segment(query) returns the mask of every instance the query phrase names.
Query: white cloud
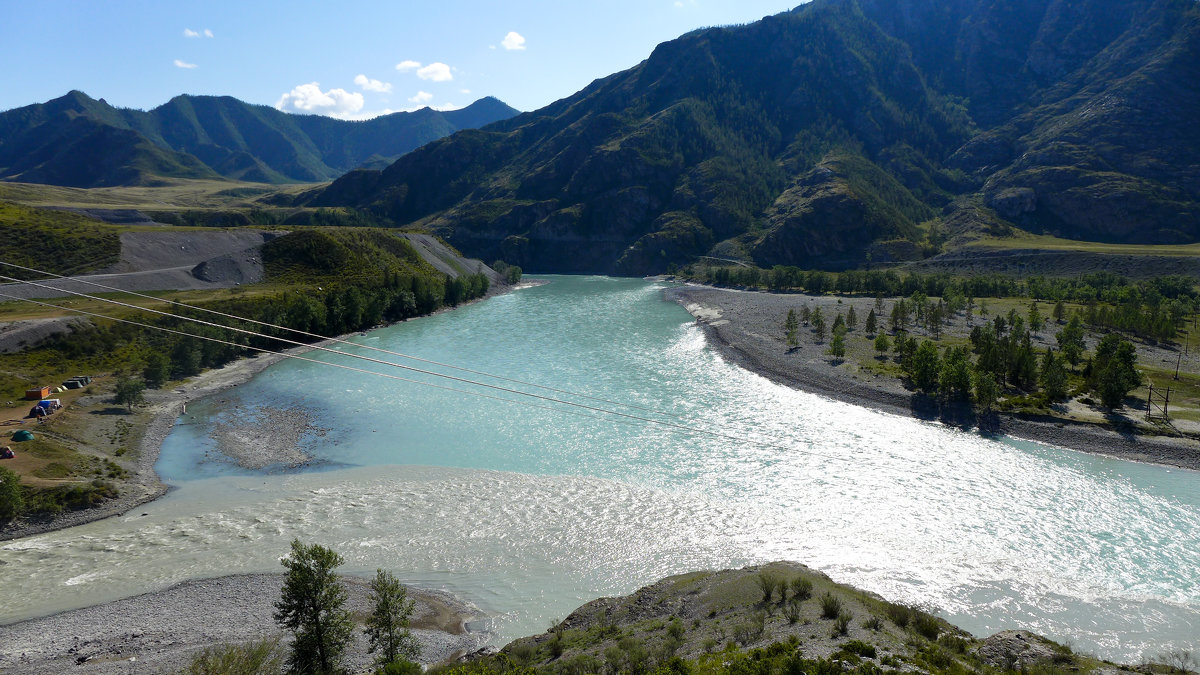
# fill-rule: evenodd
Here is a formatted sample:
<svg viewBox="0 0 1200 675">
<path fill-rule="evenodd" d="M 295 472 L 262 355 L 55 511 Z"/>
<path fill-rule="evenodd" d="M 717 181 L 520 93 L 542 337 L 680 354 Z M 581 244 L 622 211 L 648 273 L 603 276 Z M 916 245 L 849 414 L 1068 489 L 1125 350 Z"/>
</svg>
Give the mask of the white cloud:
<svg viewBox="0 0 1200 675">
<path fill-rule="evenodd" d="M 460 93 L 466 95 L 467 95 L 471 94 L 471 90 L 469 89 L 460 89 Z"/>
<path fill-rule="evenodd" d="M 364 98 L 362 94 L 338 88 L 322 91 L 318 82 L 299 85 L 290 92 L 283 94 L 274 106 L 278 109 L 285 111 L 289 110 L 327 115 L 342 118 L 351 118 L 362 110 L 364 103 Z"/>
<path fill-rule="evenodd" d="M 423 104 L 433 99 L 433 94 L 423 91 L 419 91 L 416 95 L 408 99 L 410 103 Z"/>
<path fill-rule="evenodd" d="M 205 29 L 204 32 L 205 37 L 209 38 L 213 38 L 214 36 L 213 32 L 209 29 Z"/>
<path fill-rule="evenodd" d="M 510 31 L 505 36 L 501 43 L 505 50 L 524 50 L 526 49 L 525 45 L 526 39 L 516 32 Z"/>
<path fill-rule="evenodd" d="M 359 74 L 354 79 L 354 83 L 362 89 L 366 91 L 380 92 L 384 93 L 392 91 L 392 84 L 369 78 L 363 74 Z"/>
<path fill-rule="evenodd" d="M 188 28 L 183 29 L 183 36 L 187 38 L 201 38 L 199 37 L 213 38 L 214 36 L 213 32 L 209 29 L 205 29 L 202 31 L 195 31 Z"/>
<path fill-rule="evenodd" d="M 197 64 L 189 63 L 179 59 L 174 59 L 174 65 L 179 68 L 186 69 L 193 69 L 198 67 Z"/>
<path fill-rule="evenodd" d="M 406 60 L 396 64 L 395 69 L 402 72 L 406 72 L 411 70 L 415 70 L 421 67 L 422 63 L 412 60 Z"/>
<path fill-rule="evenodd" d="M 417 69 L 416 74 L 420 79 L 438 82 L 449 81 L 453 79 L 450 66 L 444 63 L 436 62 Z"/>
</svg>

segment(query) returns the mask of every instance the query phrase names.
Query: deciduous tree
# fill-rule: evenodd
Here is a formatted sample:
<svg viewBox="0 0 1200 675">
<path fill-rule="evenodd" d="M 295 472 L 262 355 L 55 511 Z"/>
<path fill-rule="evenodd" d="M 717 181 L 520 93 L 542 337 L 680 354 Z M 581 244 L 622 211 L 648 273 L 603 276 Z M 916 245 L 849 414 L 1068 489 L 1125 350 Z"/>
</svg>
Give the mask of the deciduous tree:
<svg viewBox="0 0 1200 675">
<path fill-rule="evenodd" d="M 352 626 L 350 614 L 344 607 L 347 596 L 334 571 L 344 561 L 338 553 L 317 544 L 305 545 L 296 539 L 292 541 L 290 554 L 281 561 L 287 572 L 280 599 L 275 605 L 274 619 L 282 627 L 292 631 L 295 637 L 288 660 L 292 671 L 300 673 L 314 673 L 322 674 L 338 672 L 340 658 L 351 638 Z"/>
</svg>

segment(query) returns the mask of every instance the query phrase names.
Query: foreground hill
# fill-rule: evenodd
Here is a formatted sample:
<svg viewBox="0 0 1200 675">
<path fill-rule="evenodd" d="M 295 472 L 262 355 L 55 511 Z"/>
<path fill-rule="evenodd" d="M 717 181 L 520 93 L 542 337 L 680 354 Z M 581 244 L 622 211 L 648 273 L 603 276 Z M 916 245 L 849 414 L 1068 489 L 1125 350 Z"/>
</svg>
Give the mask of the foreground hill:
<svg viewBox="0 0 1200 675">
<path fill-rule="evenodd" d="M 911 260 L 939 251 L 946 240 L 1005 233 L 1012 226 L 1074 238 L 1127 243 L 1180 243 L 1200 240 L 1200 128 L 1191 121 L 1200 106 L 1200 8 L 1190 0 L 1026 0 L 1015 4 L 982 0 L 819 0 L 749 25 L 699 30 L 658 46 L 646 61 L 541 109 L 481 130 L 456 134 L 401 158 L 387 169 L 353 171 L 310 200 L 312 205 L 356 207 L 399 224 L 421 221 L 470 254 L 554 272 L 654 272 L 704 255 L 810 267 L 841 268 L 872 261 Z"/>
<path fill-rule="evenodd" d="M 148 184 L 162 178 L 228 178 L 256 182 L 308 182 L 330 180 L 357 166 L 384 164 L 424 144 L 466 128 L 474 128 L 513 116 L 517 111 L 492 97 L 484 98 L 461 110 L 442 112 L 426 108 L 410 113 L 394 113 L 358 123 L 314 115 L 294 115 L 227 97 L 181 95 L 150 111 L 118 109 L 75 90 L 57 99 L 0 113 L 0 179 L 78 187 L 89 187 Z"/>
</svg>

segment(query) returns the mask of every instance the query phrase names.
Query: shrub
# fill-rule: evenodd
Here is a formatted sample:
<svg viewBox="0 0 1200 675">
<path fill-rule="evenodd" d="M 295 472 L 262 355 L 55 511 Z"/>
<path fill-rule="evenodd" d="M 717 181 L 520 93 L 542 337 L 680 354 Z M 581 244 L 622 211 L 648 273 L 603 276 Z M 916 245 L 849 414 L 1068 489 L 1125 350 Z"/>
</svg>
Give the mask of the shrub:
<svg viewBox="0 0 1200 675">
<path fill-rule="evenodd" d="M 0 522 L 13 518 L 22 512 L 24 505 L 24 499 L 19 482 L 19 476 L 14 472 L 4 467 L 0 467 Z"/>
<path fill-rule="evenodd" d="M 842 604 L 841 600 L 828 591 L 821 596 L 820 601 L 823 619 L 834 619 L 838 617 L 842 609 Z"/>
<path fill-rule="evenodd" d="M 183 672 L 187 675 L 256 675 L 268 673 L 280 673 L 282 665 L 282 652 L 277 638 L 243 644 L 223 645 L 207 648 L 194 655 Z"/>
<path fill-rule="evenodd" d="M 911 607 L 897 603 L 887 603 L 885 606 L 885 613 L 892 622 L 900 628 L 904 628 L 908 626 L 912 618 L 914 611 Z"/>
<path fill-rule="evenodd" d="M 850 640 L 841 646 L 841 650 L 863 657 L 870 658 L 875 658 L 877 654 L 875 646 L 860 640 Z"/>
<path fill-rule="evenodd" d="M 847 611 L 842 611 L 836 618 L 830 635 L 833 637 L 845 636 L 848 632 L 849 625 L 853 617 L 851 613 Z"/>
<path fill-rule="evenodd" d="M 785 610 L 785 616 L 789 624 L 794 624 L 798 622 L 801 612 L 801 602 L 797 597 L 793 597 L 790 602 L 787 603 Z"/>
<path fill-rule="evenodd" d="M 806 600 L 811 597 L 813 586 L 812 582 L 808 577 L 800 576 L 791 580 L 790 584 L 794 598 L 801 600 Z"/>
<path fill-rule="evenodd" d="M 423 670 L 420 664 L 410 661 L 401 658 L 387 664 L 381 669 L 377 671 L 378 675 L 421 675 Z"/>
<path fill-rule="evenodd" d="M 762 637 L 765 629 L 766 614 L 758 611 L 750 620 L 740 623 L 733 628 L 733 638 L 744 647 L 751 643 L 756 641 Z"/>
<path fill-rule="evenodd" d="M 874 631 L 878 631 L 882 629 L 882 622 L 880 618 L 876 616 L 873 616 L 863 621 L 862 626 L 867 629 Z"/>
<path fill-rule="evenodd" d="M 759 572 L 755 580 L 763 594 L 763 602 L 765 603 L 770 601 L 776 587 L 779 583 L 778 577 L 773 573 L 764 570 Z"/>
<path fill-rule="evenodd" d="M 936 640 L 941 630 L 941 625 L 935 617 L 925 612 L 915 612 L 915 617 L 913 621 L 913 628 L 915 632 L 929 640 Z"/>
</svg>

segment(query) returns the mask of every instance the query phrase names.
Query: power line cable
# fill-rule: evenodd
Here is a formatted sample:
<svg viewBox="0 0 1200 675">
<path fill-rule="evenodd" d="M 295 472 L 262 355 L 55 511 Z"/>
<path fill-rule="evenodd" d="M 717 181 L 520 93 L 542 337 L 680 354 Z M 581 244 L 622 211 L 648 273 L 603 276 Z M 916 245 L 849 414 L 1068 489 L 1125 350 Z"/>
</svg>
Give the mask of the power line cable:
<svg viewBox="0 0 1200 675">
<path fill-rule="evenodd" d="M 195 319 L 189 319 L 201 324 L 288 343 L 294 345 L 360 359 L 374 363 L 396 367 L 423 374 L 542 400 L 550 402 L 669 428 L 693 434 L 752 444 L 833 459 L 834 457 L 777 444 L 640 416 L 522 391 L 474 381 L 454 376 L 331 349 L 317 345 L 309 345 L 295 341 Z M 162 327 L 141 323 L 75 308 L 69 308 L 19 297 L 0 292 L 0 296 L 146 328 L 268 353 L 278 354 L 315 363 L 322 363 L 353 371 L 380 375 L 394 379 L 510 402 L 516 401 L 472 391 L 455 389 L 408 378 L 312 359 L 288 355 L 284 353 Z M 175 318 L 188 319 L 181 316 L 63 289 L 53 289 L 89 299 Z M 46 288 L 51 288 L 38 283 L 0 275 L 0 279 Z M 553 410 L 562 409 L 539 406 Z"/>
<path fill-rule="evenodd" d="M 588 400 L 640 410 L 678 419 L 678 415 L 655 409 L 626 402 L 615 401 L 540 384 L 520 380 L 432 360 L 378 347 L 353 342 L 336 337 L 330 337 L 297 329 L 230 314 L 207 308 L 140 293 L 74 277 L 70 277 L 7 262 L 0 261 L 1 265 L 112 291 L 120 292 L 139 297 L 262 326 L 287 331 L 291 333 L 324 341 L 330 341 L 415 361 L 521 385 Z M 63 288 L 58 288 L 51 286 L 42 287 L 64 293 L 76 293 Z M 16 280 L 11 277 L 0 276 L 0 279 Z"/>
</svg>

